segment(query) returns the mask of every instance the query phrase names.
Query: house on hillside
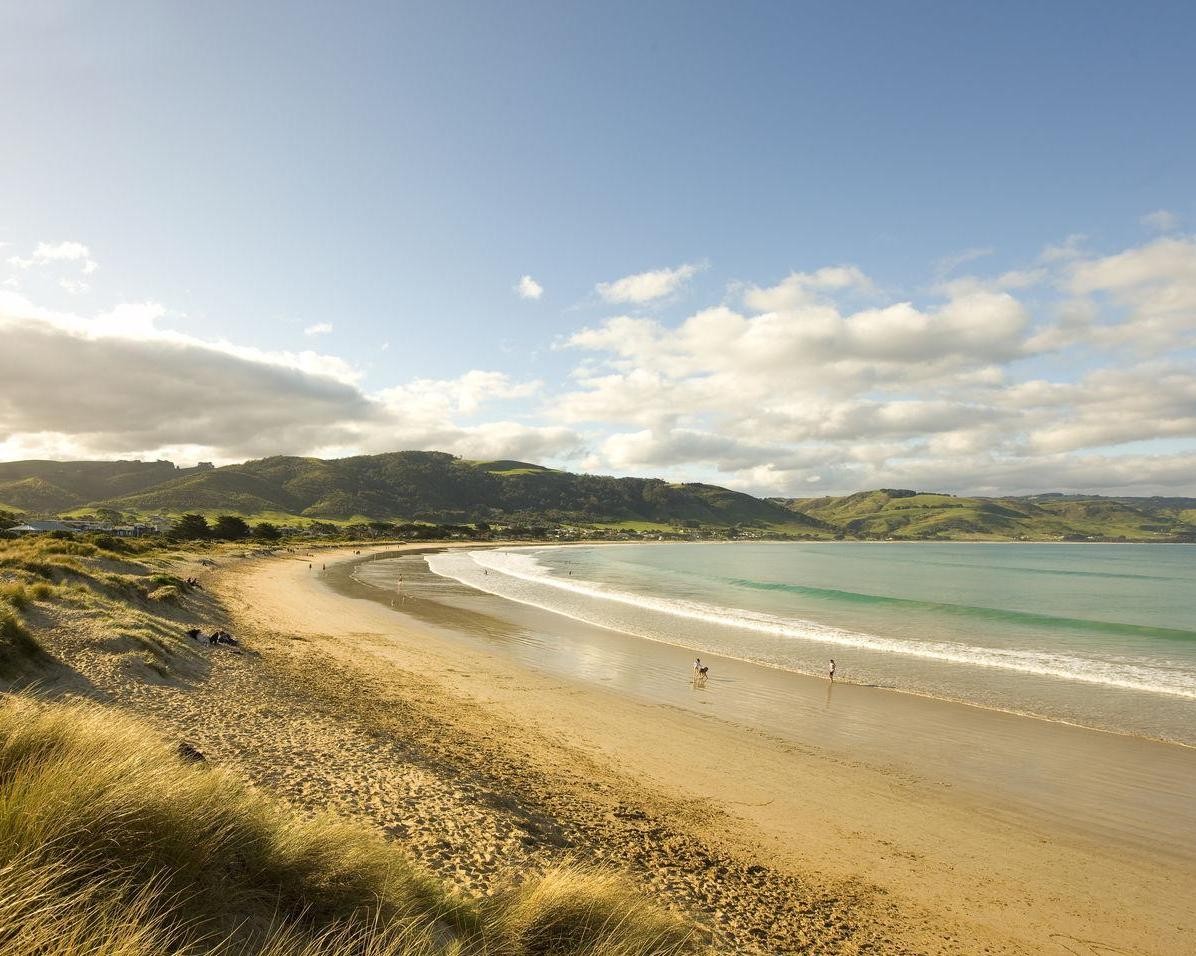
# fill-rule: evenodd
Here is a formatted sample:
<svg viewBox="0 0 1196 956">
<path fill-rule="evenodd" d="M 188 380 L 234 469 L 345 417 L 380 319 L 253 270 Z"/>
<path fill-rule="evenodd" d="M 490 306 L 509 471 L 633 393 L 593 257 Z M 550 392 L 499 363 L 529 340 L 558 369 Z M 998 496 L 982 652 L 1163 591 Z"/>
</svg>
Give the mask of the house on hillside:
<svg viewBox="0 0 1196 956">
<path fill-rule="evenodd" d="M 92 533 L 109 532 L 113 530 L 113 525 L 109 522 L 86 520 L 69 520 L 65 522 L 71 531 Z"/>
</svg>

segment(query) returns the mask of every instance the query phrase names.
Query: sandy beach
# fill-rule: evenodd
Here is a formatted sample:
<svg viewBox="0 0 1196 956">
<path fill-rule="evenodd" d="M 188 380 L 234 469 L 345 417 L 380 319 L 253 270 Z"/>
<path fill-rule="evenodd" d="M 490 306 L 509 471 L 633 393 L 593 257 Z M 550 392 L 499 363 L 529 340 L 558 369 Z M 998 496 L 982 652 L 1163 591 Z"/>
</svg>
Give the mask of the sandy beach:
<svg viewBox="0 0 1196 956">
<path fill-rule="evenodd" d="M 213 657 L 211 671 L 189 686 L 151 685 L 130 689 L 126 704 L 190 739 L 215 762 L 235 769 L 305 810 L 329 808 L 370 823 L 408 846 L 426 865 L 470 891 L 483 892 L 505 868 L 573 860 L 619 865 L 663 904 L 693 916 L 719 952 L 1172 954 L 1189 951 L 1196 929 L 1190 906 L 1196 863 L 1186 846 L 1160 847 L 1156 830 L 1110 838 L 1101 819 L 1065 821 L 1047 807 L 978 786 L 965 765 L 953 776 L 949 734 L 934 761 L 895 764 L 813 729 L 808 740 L 580 679 L 487 649 L 450 614 L 439 622 L 344 593 L 344 569 L 355 553 L 342 550 L 241 561 L 199 573 L 227 610 L 247 652 Z M 1092 759 L 1143 743 L 1072 728 L 1019 718 L 950 705 L 1000 730 L 1001 747 L 1015 753 L 1020 738 Z M 903 695 L 845 687 L 836 705 L 898 722 L 918 718 Z M 1166 750 L 1142 757 L 1177 775 L 1196 765 L 1192 752 L 1152 743 Z"/>
</svg>

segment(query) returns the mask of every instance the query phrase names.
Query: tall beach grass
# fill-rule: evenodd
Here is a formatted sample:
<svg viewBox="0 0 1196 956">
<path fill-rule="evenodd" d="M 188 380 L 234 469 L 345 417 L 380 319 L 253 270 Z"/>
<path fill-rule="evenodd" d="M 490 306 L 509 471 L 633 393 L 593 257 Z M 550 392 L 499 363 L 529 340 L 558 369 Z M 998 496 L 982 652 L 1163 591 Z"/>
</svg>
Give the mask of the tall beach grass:
<svg viewBox="0 0 1196 956">
<path fill-rule="evenodd" d="M 486 901 L 458 894 L 418 868 L 400 849 L 372 831 L 329 817 L 301 819 L 224 771 L 187 763 L 136 720 L 101 705 L 51 703 L 11 694 L 0 706 L 0 952 L 14 956 L 144 956 L 169 953 L 253 954 L 257 956 L 418 956 L 434 954 L 670 956 L 693 951 L 686 925 L 639 898 L 616 875 L 559 870 L 518 882 Z"/>
</svg>

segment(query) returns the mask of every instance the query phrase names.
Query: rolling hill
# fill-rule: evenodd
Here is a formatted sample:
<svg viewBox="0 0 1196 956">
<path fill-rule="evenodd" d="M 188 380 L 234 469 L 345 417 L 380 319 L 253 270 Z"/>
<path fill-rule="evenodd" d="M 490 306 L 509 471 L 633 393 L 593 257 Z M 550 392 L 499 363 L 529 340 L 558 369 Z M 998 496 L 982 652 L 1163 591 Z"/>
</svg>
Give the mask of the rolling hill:
<svg viewBox="0 0 1196 956">
<path fill-rule="evenodd" d="M 826 533 L 818 521 L 769 501 L 708 484 L 670 484 L 660 480 L 574 474 L 516 461 L 472 462 L 439 452 L 406 451 L 333 460 L 292 457 L 275 457 L 219 468 L 189 472 L 135 493 L 94 502 L 95 506 L 136 513 L 222 510 L 241 514 L 280 513 L 309 518 L 466 522 L 513 518 L 558 521 L 615 522 L 694 522 L 703 526 L 743 525 L 796 532 Z"/>
<path fill-rule="evenodd" d="M 0 502 L 11 509 L 35 513 L 56 513 L 104 499 L 134 494 L 163 483 L 180 475 L 198 472 L 201 468 L 181 469 L 169 461 L 93 461 L 67 462 L 31 460 L 0 463 Z"/>
<path fill-rule="evenodd" d="M 671 525 L 720 529 L 736 526 L 809 537 L 922 540 L 1196 540 L 1196 498 L 1107 497 L 1052 493 L 1015 497 L 971 497 L 897 489 L 881 489 L 834 497 L 762 499 L 713 485 L 568 473 L 521 461 L 468 461 L 441 452 L 406 451 L 330 460 L 282 455 L 223 467 L 178 468 L 170 462 L 0 462 L 0 507 L 44 514 L 105 509 L 131 515 L 199 513 L 323 520 L 423 521 L 441 523 L 497 522 L 602 524 L 649 528 Z"/>
<path fill-rule="evenodd" d="M 898 489 L 883 489 L 844 496 L 816 498 L 772 499 L 790 509 L 815 518 L 851 537 L 910 539 L 977 539 L 1084 540 L 1089 539 L 1166 540 L 1196 536 L 1196 498 L 1120 498 L 1055 494 L 994 498 L 957 496 Z"/>
</svg>

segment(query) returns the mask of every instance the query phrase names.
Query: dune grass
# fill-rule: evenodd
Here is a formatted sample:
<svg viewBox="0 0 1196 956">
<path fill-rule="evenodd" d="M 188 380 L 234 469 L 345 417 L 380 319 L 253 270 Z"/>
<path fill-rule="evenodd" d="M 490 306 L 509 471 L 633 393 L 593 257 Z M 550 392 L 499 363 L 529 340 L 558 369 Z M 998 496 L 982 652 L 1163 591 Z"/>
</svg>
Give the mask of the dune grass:
<svg viewBox="0 0 1196 956">
<path fill-rule="evenodd" d="M 110 705 L 54 703 L 16 693 L 0 696 L 0 953 L 11 956 L 138 956 L 203 953 L 224 956 L 421 956 L 435 954 L 463 956 L 677 956 L 694 950 L 687 925 L 643 900 L 616 874 L 561 869 L 538 876 L 513 872 L 506 887 L 484 901 L 463 896 L 420 869 L 401 849 L 373 831 L 329 817 L 302 819 L 226 772 L 185 762 L 146 726 Z M 93 543 L 44 538 L 0 542 L 0 686 L 51 685 L 61 663 L 41 646 L 66 654 L 59 634 L 119 661 L 133 680 L 147 667 L 160 677 L 186 675 L 196 653 L 181 632 L 206 598 L 186 591 L 161 553 L 115 553 Z"/>
<path fill-rule="evenodd" d="M 330 817 L 301 819 L 225 772 L 184 762 L 136 720 L 96 704 L 54 704 L 13 695 L 0 706 L 0 952 L 22 956 L 79 956 L 83 954 L 220 953 L 262 956 L 328 956 L 351 953 L 375 956 L 434 954 L 670 956 L 692 951 L 687 927 L 638 897 L 615 875 L 558 870 L 515 884 L 486 902 L 465 898 L 428 875 L 378 834 Z"/>
</svg>

